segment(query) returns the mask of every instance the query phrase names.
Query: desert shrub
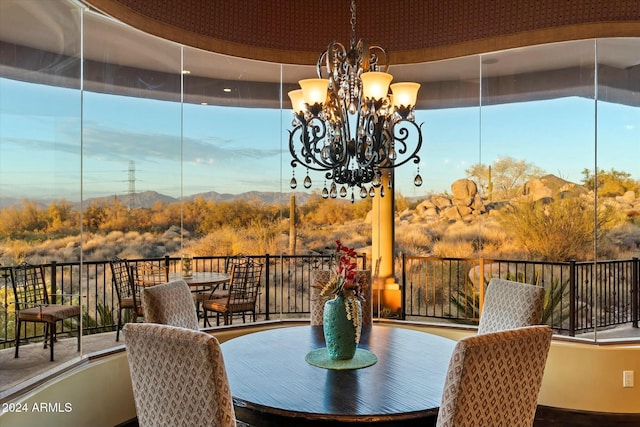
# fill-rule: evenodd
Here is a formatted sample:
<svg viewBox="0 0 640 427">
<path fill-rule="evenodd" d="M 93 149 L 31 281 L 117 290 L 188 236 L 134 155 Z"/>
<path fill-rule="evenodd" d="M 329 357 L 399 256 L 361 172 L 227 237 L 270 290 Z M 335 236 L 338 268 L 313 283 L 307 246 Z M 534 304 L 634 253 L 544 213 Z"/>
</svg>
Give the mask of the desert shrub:
<svg viewBox="0 0 640 427">
<path fill-rule="evenodd" d="M 271 223 L 279 220 L 280 214 L 280 207 L 276 205 L 266 205 L 256 201 L 244 200 L 236 200 L 234 201 L 217 203 L 211 206 L 205 211 L 197 230 L 202 233 L 206 233 L 214 231 L 224 226 L 230 226 L 238 229 L 252 226 L 256 221 L 260 223 Z"/>
<path fill-rule="evenodd" d="M 252 255 L 257 254 L 274 254 L 279 253 L 281 228 L 280 225 L 273 222 L 263 222 L 256 220 L 242 228 L 236 228 L 229 226 L 222 227 L 205 235 L 198 239 L 188 242 L 184 251 L 196 256 L 226 256 L 240 254 Z"/>
<path fill-rule="evenodd" d="M 433 242 L 433 240 L 428 226 L 418 224 L 414 225 L 400 225 L 396 227 L 396 232 L 395 241 L 398 251 L 410 255 L 425 256 L 431 253 Z"/>
<path fill-rule="evenodd" d="M 114 242 L 120 240 L 124 237 L 124 232 L 115 230 L 117 231 L 112 231 L 107 234 L 106 236 L 106 240 Z"/>
<path fill-rule="evenodd" d="M 555 201 L 548 203 L 532 202 L 513 202 L 509 208 L 502 210 L 499 221 L 503 228 L 524 248 L 533 259 L 556 261 L 564 261 L 572 259 L 589 259 L 593 257 L 593 239 L 603 240 L 606 231 L 610 229 L 621 220 L 613 207 L 603 204 L 599 206 L 597 215 L 594 214 L 593 203 L 587 198 L 580 198 L 574 197 Z"/>
<path fill-rule="evenodd" d="M 356 220 L 361 220 L 365 218 L 367 214 L 371 209 L 371 199 L 359 200 L 355 203 L 342 199 L 324 199 L 318 194 L 313 194 L 304 205 L 299 208 L 300 224 L 330 225 L 339 224 Z"/>
<path fill-rule="evenodd" d="M 627 191 L 633 191 L 637 193 L 640 189 L 640 181 L 633 180 L 630 173 L 616 170 L 612 168 L 608 171 L 597 170 L 597 185 L 598 195 L 601 196 L 608 197 L 622 195 Z M 596 174 L 593 174 L 591 170 L 585 168 L 582 172 L 583 177 L 582 181 L 586 188 L 593 191 L 596 187 Z"/>
<path fill-rule="evenodd" d="M 2 248 L 2 256 L 4 265 L 16 265 L 26 261 L 28 257 L 32 254 L 33 248 L 31 244 L 25 241 L 21 240 L 8 240 L 3 243 Z"/>
<path fill-rule="evenodd" d="M 470 258 L 475 256 L 475 248 L 472 241 L 461 239 L 454 239 L 450 240 L 441 240 L 434 243 L 433 248 L 433 254 L 439 257 L 462 258 Z"/>
</svg>

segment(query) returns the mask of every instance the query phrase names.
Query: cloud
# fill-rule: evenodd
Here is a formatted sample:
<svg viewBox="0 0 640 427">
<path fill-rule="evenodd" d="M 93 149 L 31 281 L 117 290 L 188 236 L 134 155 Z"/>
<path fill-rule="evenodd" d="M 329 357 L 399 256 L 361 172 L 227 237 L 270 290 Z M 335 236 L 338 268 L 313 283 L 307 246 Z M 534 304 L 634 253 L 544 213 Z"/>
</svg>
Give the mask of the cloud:
<svg viewBox="0 0 640 427">
<path fill-rule="evenodd" d="M 119 161 L 127 161 L 133 157 L 138 161 L 161 161 L 172 160 L 179 161 L 181 156 L 180 146 L 181 142 L 179 135 L 144 133 L 100 127 L 91 124 L 85 127 L 84 152 L 86 156 L 104 160 Z M 241 147 L 237 141 L 214 136 L 203 139 L 191 138 L 187 137 L 183 139 L 184 149 L 182 154 L 186 163 L 210 165 L 215 163 L 231 161 L 237 161 L 242 158 L 257 159 L 265 158 L 280 154 L 280 149 L 253 147 Z"/>
</svg>

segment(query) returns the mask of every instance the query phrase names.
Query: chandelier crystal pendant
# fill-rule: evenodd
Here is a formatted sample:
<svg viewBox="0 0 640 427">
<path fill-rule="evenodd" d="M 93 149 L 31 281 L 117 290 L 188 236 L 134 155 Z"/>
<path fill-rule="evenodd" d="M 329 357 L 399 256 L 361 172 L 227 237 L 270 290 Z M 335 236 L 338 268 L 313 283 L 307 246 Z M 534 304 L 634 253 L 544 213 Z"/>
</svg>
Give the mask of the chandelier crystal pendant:
<svg viewBox="0 0 640 427">
<path fill-rule="evenodd" d="M 415 123 L 414 109 L 420 84 L 409 82 L 391 84 L 393 76 L 386 72 L 388 68 L 388 54 L 381 46 L 370 46 L 362 39 L 356 42 L 355 30 L 356 20 L 355 0 L 351 0 L 351 39 L 348 51 L 340 42 L 331 42 L 326 51 L 319 56 L 317 64 L 318 79 L 299 80 L 300 88 L 289 93 L 294 113 L 293 129 L 289 131 L 289 148 L 293 159 L 291 163 L 293 169 L 299 164 L 308 168 L 303 187 L 308 188 L 312 186 L 309 170 L 325 172 L 325 184 L 321 194 L 324 198 L 347 197 L 347 187 L 351 188 L 351 200 L 354 201 L 354 187 L 359 187 L 358 194 L 363 198 L 375 196 L 375 188 L 380 187 L 384 173 L 389 174 L 391 184 L 391 170 L 410 161 L 418 165 L 420 161 L 418 154 L 422 144 L 421 126 Z M 415 186 L 420 186 L 423 182 L 418 169 L 414 181 Z M 293 190 L 298 186 L 294 175 L 289 183 Z"/>
</svg>

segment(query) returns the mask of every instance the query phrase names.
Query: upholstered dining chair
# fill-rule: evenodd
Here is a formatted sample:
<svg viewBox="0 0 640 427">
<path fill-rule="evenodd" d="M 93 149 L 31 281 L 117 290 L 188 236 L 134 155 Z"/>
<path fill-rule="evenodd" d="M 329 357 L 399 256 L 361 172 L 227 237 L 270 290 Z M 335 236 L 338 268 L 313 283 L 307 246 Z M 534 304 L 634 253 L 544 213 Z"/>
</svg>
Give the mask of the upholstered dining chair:
<svg viewBox="0 0 640 427">
<path fill-rule="evenodd" d="M 485 296 L 483 309 L 478 326 L 478 334 L 493 332 L 527 326 L 541 324 L 544 305 L 545 292 L 544 287 L 496 278 L 492 278 L 488 284 Z"/>
<path fill-rule="evenodd" d="M 465 337 L 457 343 L 451 358 L 446 377 L 442 400 L 437 419 L 436 427 L 475 427 L 480 426 L 503 427 L 531 427 L 534 423 L 537 401 L 552 336 L 550 326 L 542 325 L 514 329 Z"/>
<path fill-rule="evenodd" d="M 220 298 L 216 298 L 215 295 L 210 299 L 203 301 L 202 307 L 204 314 L 204 321 L 205 325 L 209 325 L 208 316 L 209 311 L 216 313 L 216 324 L 220 325 L 220 315 L 224 316 L 224 325 L 232 324 L 233 316 L 238 313 L 242 314 L 243 324 L 246 320 L 245 314 L 251 312 L 255 322 L 256 318 L 256 305 L 259 292 L 261 275 L 263 264 L 257 263 L 248 258 L 247 261 L 242 263 L 233 265 L 231 269 L 229 287 L 227 296 Z"/>
<path fill-rule="evenodd" d="M 143 316 L 143 311 L 139 293 L 135 291 L 135 287 L 128 261 L 124 259 L 117 258 L 110 261 L 110 266 L 112 274 L 112 282 L 115 289 L 118 301 L 118 311 L 117 326 L 116 341 L 119 341 L 120 330 L 122 329 L 122 314 L 124 310 L 130 311 L 133 323 L 137 321 L 138 316 Z"/>
<path fill-rule="evenodd" d="M 199 330 L 198 318 L 195 305 L 189 287 L 185 281 L 181 279 L 177 279 L 166 283 L 142 289 L 141 296 L 143 309 L 146 322 L 162 324 L 195 330 Z"/>
<path fill-rule="evenodd" d="M 236 422 L 232 398 L 222 352 L 219 343 L 215 337 L 203 332 L 166 325 L 146 323 L 129 323 L 123 328 L 138 422 L 140 426 L 166 427 L 189 426 L 236 427 Z"/>
<path fill-rule="evenodd" d="M 331 297 L 324 297 L 320 295 L 320 289 L 329 281 L 331 273 L 329 270 L 315 270 L 312 274 L 312 285 L 310 289 L 310 325 L 323 325 L 323 316 L 324 304 Z M 371 270 L 357 270 L 357 279 L 361 287 L 361 291 L 364 298 L 362 302 L 362 325 L 368 325 L 372 324 L 372 293 Z"/>
<path fill-rule="evenodd" d="M 44 333 L 44 349 L 49 342 L 50 351 L 50 361 L 54 361 L 54 344 L 56 340 L 57 323 L 70 318 L 76 318 L 79 330 L 81 310 L 79 305 L 60 304 L 52 303 L 45 283 L 42 265 L 31 265 L 25 263 L 11 269 L 10 273 L 14 295 L 16 316 L 15 327 L 15 358 L 19 357 L 20 336 L 22 324 L 26 322 L 43 323 L 45 328 Z M 81 333 L 77 330 L 77 351 L 80 351 L 80 341 Z M 56 298 L 62 299 L 66 296 L 56 295 Z"/>
</svg>

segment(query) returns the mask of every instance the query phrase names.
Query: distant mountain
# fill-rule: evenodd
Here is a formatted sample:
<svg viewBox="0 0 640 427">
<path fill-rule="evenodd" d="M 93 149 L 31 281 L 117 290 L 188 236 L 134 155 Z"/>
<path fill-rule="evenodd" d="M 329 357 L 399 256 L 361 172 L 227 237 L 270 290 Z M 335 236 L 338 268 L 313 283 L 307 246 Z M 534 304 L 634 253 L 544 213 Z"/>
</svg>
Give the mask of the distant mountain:
<svg viewBox="0 0 640 427">
<path fill-rule="evenodd" d="M 257 200 L 266 204 L 288 204 L 291 193 L 269 192 L 264 192 L 252 191 L 238 194 L 211 192 L 200 193 L 185 197 L 185 200 L 192 201 L 197 198 L 201 198 L 206 201 L 224 202 L 242 199 L 249 200 Z M 296 203 L 305 204 L 311 196 L 307 193 L 295 192 Z"/>
<path fill-rule="evenodd" d="M 0 197 L 0 209 L 2 209 L 14 206 L 17 207 L 22 207 L 24 202 L 28 201 L 36 203 L 39 207 L 44 208 L 50 204 L 52 200 L 44 199 L 31 199 L 27 198 L 5 197 Z"/>
<path fill-rule="evenodd" d="M 237 194 L 225 193 L 220 193 L 213 191 L 184 196 L 184 201 L 192 201 L 201 197 L 204 201 L 227 202 L 237 200 L 255 200 L 267 204 L 289 204 L 290 193 L 268 192 L 262 192 L 254 191 Z M 140 193 L 136 193 L 132 196 L 126 195 L 117 195 L 106 197 L 91 198 L 85 201 L 86 205 L 94 203 L 99 204 L 108 204 L 113 202 L 113 200 L 118 200 L 121 204 L 135 208 L 150 208 L 155 202 L 172 203 L 178 203 L 180 199 L 176 198 L 153 191 L 147 191 Z M 309 198 L 311 194 L 303 193 L 295 193 L 296 197 L 296 203 L 304 204 Z"/>
<path fill-rule="evenodd" d="M 225 202 L 244 199 L 245 200 L 255 200 L 267 204 L 288 204 L 291 193 L 296 195 L 296 203 L 303 204 L 307 202 L 311 195 L 307 193 L 298 192 L 292 193 L 266 192 L 252 191 L 238 194 L 224 193 L 219 193 L 213 191 L 184 196 L 184 201 L 192 201 L 197 198 L 201 198 L 206 201 Z M 153 191 L 145 191 L 132 195 L 124 194 L 91 198 L 84 200 L 85 206 L 93 204 L 111 204 L 115 200 L 125 206 L 135 208 L 149 208 L 155 203 L 159 201 L 165 203 L 178 203 L 180 199 Z M 14 206 L 21 207 L 25 200 L 35 203 L 41 208 L 45 208 L 58 199 L 32 199 L 24 198 L 2 197 L 0 200 L 0 209 Z M 80 209 L 80 202 L 73 202 L 72 204 L 75 209 Z"/>
<path fill-rule="evenodd" d="M 166 203 L 175 203 L 179 201 L 179 199 L 159 193 L 155 191 L 147 191 L 139 193 L 135 193 L 132 195 L 127 194 L 123 195 L 117 195 L 85 199 L 85 205 L 98 204 L 109 204 L 116 200 L 125 206 L 133 208 L 148 208 L 158 201 Z M 75 203 L 75 207 L 79 207 L 79 203 Z"/>
</svg>

